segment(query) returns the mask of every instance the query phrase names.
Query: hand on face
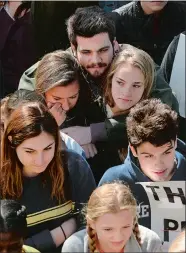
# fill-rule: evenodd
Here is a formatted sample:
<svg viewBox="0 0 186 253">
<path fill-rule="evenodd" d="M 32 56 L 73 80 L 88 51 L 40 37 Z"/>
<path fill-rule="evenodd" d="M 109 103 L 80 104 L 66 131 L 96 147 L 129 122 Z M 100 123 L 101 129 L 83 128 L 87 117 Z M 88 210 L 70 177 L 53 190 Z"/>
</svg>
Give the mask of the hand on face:
<svg viewBox="0 0 186 253">
<path fill-rule="evenodd" d="M 66 111 L 64 110 L 63 109 L 61 104 L 59 103 L 53 103 L 49 102 L 48 101 L 47 106 L 49 109 L 49 110 L 54 117 L 59 127 L 65 120 L 66 118 Z"/>
</svg>

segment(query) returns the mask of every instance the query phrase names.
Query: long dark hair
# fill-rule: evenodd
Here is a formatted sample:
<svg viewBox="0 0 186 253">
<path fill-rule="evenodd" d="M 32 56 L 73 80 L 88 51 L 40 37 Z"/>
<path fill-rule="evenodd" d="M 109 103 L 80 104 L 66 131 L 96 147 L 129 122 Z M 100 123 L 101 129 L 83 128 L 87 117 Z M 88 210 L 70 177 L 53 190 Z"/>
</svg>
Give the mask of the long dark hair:
<svg viewBox="0 0 186 253">
<path fill-rule="evenodd" d="M 11 114 L 10 118 L 2 138 L 1 155 L 1 160 L 2 164 L 1 166 L 0 189 L 0 193 L 1 197 L 6 198 L 8 197 L 16 199 L 21 197 L 23 190 L 23 184 L 22 165 L 19 160 L 17 156 L 16 149 L 24 140 L 37 136 L 43 131 L 54 137 L 55 143 L 55 151 L 54 156 L 50 163 L 46 169 L 42 174 L 44 180 L 51 180 L 52 189 L 51 198 L 56 197 L 60 203 L 64 196 L 64 169 L 62 165 L 61 154 L 61 139 L 59 133 L 58 126 L 55 119 L 44 105 L 39 102 L 30 102 L 19 107 Z"/>
<path fill-rule="evenodd" d="M 3 199 L 4 200 L 0 200 L 0 252 L 1 252 L 5 249 L 9 252 L 14 252 L 19 253 L 23 252 L 22 248 L 23 244 L 23 239 L 26 235 L 27 228 L 26 213 L 26 208 L 16 201 L 15 200 Z"/>
</svg>

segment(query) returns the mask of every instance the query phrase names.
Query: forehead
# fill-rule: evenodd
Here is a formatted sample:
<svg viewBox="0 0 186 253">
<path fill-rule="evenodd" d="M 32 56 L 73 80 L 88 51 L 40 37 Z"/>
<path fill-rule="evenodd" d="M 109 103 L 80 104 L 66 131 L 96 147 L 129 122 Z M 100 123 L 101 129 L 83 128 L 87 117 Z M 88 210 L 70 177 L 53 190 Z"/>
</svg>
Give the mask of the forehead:
<svg viewBox="0 0 186 253">
<path fill-rule="evenodd" d="M 144 81 L 144 76 L 142 72 L 139 68 L 134 66 L 129 62 L 126 62 L 121 64 L 116 68 L 115 74 L 114 75 L 120 78 L 128 76 L 132 78 L 135 78 L 140 79 L 136 81 Z"/>
<path fill-rule="evenodd" d="M 108 33 L 99 33 L 101 34 L 97 34 L 91 37 L 85 37 L 77 36 L 76 39 L 77 43 L 77 47 L 78 51 L 85 50 L 93 51 L 97 51 L 102 48 L 107 46 L 111 46 L 112 45 L 110 40 L 109 37 Z"/>
<path fill-rule="evenodd" d="M 119 225 L 118 224 L 122 226 L 132 223 L 134 218 L 133 215 L 132 209 L 125 209 L 127 210 L 122 210 L 116 213 L 107 213 L 103 215 L 97 219 L 96 223 L 101 226 L 111 226 L 113 227 L 117 225 L 115 224 Z"/>
<path fill-rule="evenodd" d="M 18 147 L 26 148 L 30 148 L 36 150 L 40 150 L 41 148 L 41 150 L 45 148 L 50 144 L 54 142 L 54 137 L 50 134 L 47 133 L 43 131 L 42 133 L 37 136 L 35 136 L 35 137 L 24 140 Z"/>
<path fill-rule="evenodd" d="M 53 88 L 52 88 L 45 92 L 45 95 L 48 96 L 55 96 L 61 98 L 67 98 L 71 97 L 75 95 L 79 92 L 79 83 L 77 80 L 73 82 L 66 86 L 57 86 Z"/>
<path fill-rule="evenodd" d="M 172 147 L 174 147 L 174 142 L 172 141 L 169 142 L 161 146 L 157 147 L 153 145 L 149 142 L 145 142 L 143 143 L 137 148 L 140 153 L 144 153 L 142 152 L 148 153 L 152 153 L 153 155 L 160 154 L 164 152 L 168 149 Z"/>
</svg>

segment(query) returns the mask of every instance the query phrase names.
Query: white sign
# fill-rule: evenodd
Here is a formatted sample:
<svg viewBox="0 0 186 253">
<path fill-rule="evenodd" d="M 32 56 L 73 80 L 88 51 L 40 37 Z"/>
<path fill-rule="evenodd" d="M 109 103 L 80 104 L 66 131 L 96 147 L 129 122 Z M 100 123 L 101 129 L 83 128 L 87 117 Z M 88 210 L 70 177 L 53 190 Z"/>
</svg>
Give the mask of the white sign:
<svg viewBox="0 0 186 253">
<path fill-rule="evenodd" d="M 181 231 L 181 230 L 186 224 L 185 211 L 186 213 L 186 198 L 185 194 L 186 182 L 184 181 L 170 181 L 168 182 L 144 182 L 140 183 L 143 187 L 148 197 L 150 205 L 151 217 L 151 229 L 157 233 L 164 243 L 163 246 L 166 251 L 168 250 L 170 244 Z"/>
</svg>

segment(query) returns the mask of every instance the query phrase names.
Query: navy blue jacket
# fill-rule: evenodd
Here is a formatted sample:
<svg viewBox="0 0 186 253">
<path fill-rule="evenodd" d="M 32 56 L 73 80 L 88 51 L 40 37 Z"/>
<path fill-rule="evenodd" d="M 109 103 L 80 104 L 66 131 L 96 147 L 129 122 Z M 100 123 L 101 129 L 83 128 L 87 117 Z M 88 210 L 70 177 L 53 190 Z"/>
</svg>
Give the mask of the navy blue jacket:
<svg viewBox="0 0 186 253">
<path fill-rule="evenodd" d="M 151 180 L 143 173 L 139 167 L 139 163 L 137 158 L 133 156 L 132 152 L 131 151 L 129 147 L 127 157 L 124 162 L 124 164 L 117 166 L 111 168 L 106 171 L 103 176 L 99 183 L 99 185 L 101 185 L 107 182 L 111 182 L 115 180 L 119 180 L 127 183 L 130 187 L 134 195 L 137 200 L 138 204 L 141 203 L 148 205 L 149 205 L 149 201 L 147 195 L 146 195 L 142 185 L 135 183 L 142 182 L 151 182 Z M 178 139 L 176 152 L 177 166 L 177 167 L 170 181 L 186 181 L 186 144 L 180 140 Z M 149 216 L 144 217 L 140 217 L 139 221 L 140 225 L 146 226 L 147 227 L 151 229 L 151 224 L 150 209 L 149 212 Z"/>
</svg>

